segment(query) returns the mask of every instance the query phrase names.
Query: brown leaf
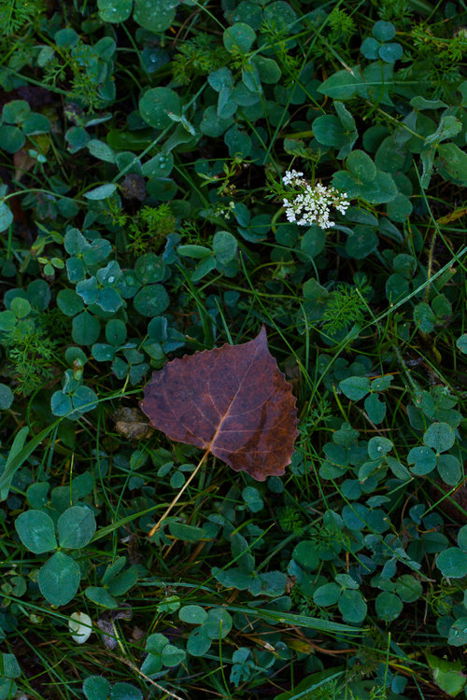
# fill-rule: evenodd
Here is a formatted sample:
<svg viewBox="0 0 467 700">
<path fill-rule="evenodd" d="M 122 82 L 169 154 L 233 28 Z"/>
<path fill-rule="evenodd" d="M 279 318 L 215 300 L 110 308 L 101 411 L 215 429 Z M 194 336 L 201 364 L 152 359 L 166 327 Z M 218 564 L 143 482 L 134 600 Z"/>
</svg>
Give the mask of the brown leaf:
<svg viewBox="0 0 467 700">
<path fill-rule="evenodd" d="M 121 185 L 121 193 L 125 199 L 135 199 L 141 201 L 145 201 L 146 195 L 145 180 L 143 176 L 136 173 L 131 173 L 126 175 Z"/>
<path fill-rule="evenodd" d="M 118 644 L 117 632 L 113 621 L 121 619 L 125 621 L 130 621 L 132 618 L 132 610 L 130 604 L 124 604 L 118 609 L 105 611 L 97 621 L 97 625 L 104 634 L 102 636 L 102 641 L 105 647 L 112 650 L 116 648 Z"/>
<path fill-rule="evenodd" d="M 133 407 L 120 407 L 115 413 L 113 417 L 115 424 L 115 430 L 126 438 L 134 440 L 140 440 L 149 438 L 154 432 L 150 425 L 146 423 L 142 415 L 138 409 Z"/>
<path fill-rule="evenodd" d="M 36 163 L 35 159 L 30 156 L 26 148 L 22 148 L 14 154 L 13 159 L 14 164 L 15 168 L 15 172 L 14 176 L 15 180 L 19 182 L 22 176 L 32 168 Z"/>
<path fill-rule="evenodd" d="M 153 426 L 165 433 L 170 439 L 194 445 L 208 451 L 228 464 L 236 471 L 246 470 L 257 481 L 263 481 L 269 476 L 282 474 L 290 462 L 297 431 L 297 416 L 294 397 L 289 384 L 285 379 L 268 349 L 266 331 L 264 326 L 255 339 L 240 345 L 227 345 L 171 361 L 160 371 L 154 372 L 152 378 L 145 388 L 144 400 L 140 404 Z"/>
</svg>

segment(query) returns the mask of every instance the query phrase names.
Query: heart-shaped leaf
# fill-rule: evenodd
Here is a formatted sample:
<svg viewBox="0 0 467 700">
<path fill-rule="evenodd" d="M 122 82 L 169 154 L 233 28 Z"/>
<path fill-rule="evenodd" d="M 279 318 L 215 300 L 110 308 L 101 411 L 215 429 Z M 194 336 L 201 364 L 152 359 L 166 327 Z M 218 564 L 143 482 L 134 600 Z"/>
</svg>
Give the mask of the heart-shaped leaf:
<svg viewBox="0 0 467 700">
<path fill-rule="evenodd" d="M 268 349 L 266 331 L 264 326 L 255 339 L 241 345 L 228 345 L 171 361 L 160 371 L 155 372 L 146 387 L 141 407 L 155 428 L 164 432 L 170 439 L 194 445 L 208 451 L 225 462 L 236 471 L 246 471 L 258 481 L 263 481 L 269 476 L 283 474 L 286 466 L 290 463 L 294 443 L 297 436 L 297 417 L 294 397 L 290 385 L 285 379 Z"/>
</svg>

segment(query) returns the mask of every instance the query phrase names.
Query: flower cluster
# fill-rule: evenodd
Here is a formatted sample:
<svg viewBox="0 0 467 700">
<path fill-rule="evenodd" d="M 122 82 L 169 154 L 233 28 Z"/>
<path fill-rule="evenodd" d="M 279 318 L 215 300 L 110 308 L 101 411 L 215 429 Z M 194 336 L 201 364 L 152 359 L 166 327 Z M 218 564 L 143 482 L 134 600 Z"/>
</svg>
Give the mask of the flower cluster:
<svg viewBox="0 0 467 700">
<path fill-rule="evenodd" d="M 342 193 L 332 186 L 327 187 L 319 183 L 313 186 L 304 178 L 302 172 L 292 170 L 286 172 L 282 179 L 283 184 L 294 188 L 293 199 L 284 198 L 283 203 L 288 221 L 297 223 L 302 226 L 316 224 L 324 229 L 333 227 L 335 223 L 329 220 L 331 206 L 344 215 L 349 205 L 346 193 Z"/>
</svg>

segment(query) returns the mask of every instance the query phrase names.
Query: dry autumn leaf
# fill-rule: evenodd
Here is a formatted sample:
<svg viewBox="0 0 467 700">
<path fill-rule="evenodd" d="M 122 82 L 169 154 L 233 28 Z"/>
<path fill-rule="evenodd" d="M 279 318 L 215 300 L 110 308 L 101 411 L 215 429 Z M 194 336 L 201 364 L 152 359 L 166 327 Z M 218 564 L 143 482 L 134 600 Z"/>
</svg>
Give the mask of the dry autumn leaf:
<svg viewBox="0 0 467 700">
<path fill-rule="evenodd" d="M 133 407 L 122 407 L 117 410 L 113 416 L 113 420 L 115 421 L 115 431 L 127 438 L 133 440 L 141 440 L 149 438 L 154 432 L 150 425 L 146 422 L 144 420 L 142 415 L 138 409 Z"/>
<path fill-rule="evenodd" d="M 37 161 L 29 155 L 27 148 L 22 148 L 13 155 L 13 160 L 15 168 L 15 172 L 14 176 L 15 180 L 19 182 L 22 177 L 35 165 Z"/>
<path fill-rule="evenodd" d="M 269 476 L 282 474 L 290 462 L 297 431 L 296 403 L 289 383 L 285 380 L 268 348 L 266 331 L 263 327 L 257 337 L 246 343 L 238 345 L 227 345 L 171 361 L 160 371 L 155 372 L 146 387 L 141 407 L 153 426 L 173 440 L 194 445 L 216 456 L 237 471 L 246 471 L 256 480 L 263 481 Z"/>
</svg>

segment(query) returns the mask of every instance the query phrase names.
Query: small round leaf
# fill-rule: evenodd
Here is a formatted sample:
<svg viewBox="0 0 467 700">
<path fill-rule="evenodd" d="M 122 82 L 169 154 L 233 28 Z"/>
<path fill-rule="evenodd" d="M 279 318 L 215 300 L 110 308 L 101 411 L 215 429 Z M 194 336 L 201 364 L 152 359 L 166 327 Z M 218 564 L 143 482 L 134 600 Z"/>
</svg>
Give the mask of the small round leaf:
<svg viewBox="0 0 467 700">
<path fill-rule="evenodd" d="M 73 411 L 73 406 L 71 398 L 69 395 L 64 393 L 64 392 L 60 390 L 55 392 L 54 392 L 51 398 L 51 410 L 53 415 L 63 417 L 61 416 L 66 416 Z"/>
<path fill-rule="evenodd" d="M 123 22 L 128 19 L 131 13 L 133 2 L 133 0 L 98 0 L 97 4 L 98 6 L 99 16 L 102 21 L 112 23 L 116 23 Z"/>
<path fill-rule="evenodd" d="M 403 602 L 411 603 L 417 600 L 422 595 L 423 589 L 421 582 L 413 576 L 409 574 L 405 574 L 398 577 L 396 581 L 396 592 Z"/>
<path fill-rule="evenodd" d="M 213 242 L 213 248 L 216 259 L 220 264 L 227 264 L 236 258 L 238 245 L 237 241 L 231 233 L 227 231 L 219 231 L 214 235 Z"/>
<path fill-rule="evenodd" d="M 467 552 L 467 525 L 465 525 L 459 530 L 457 538 L 458 545 L 462 551 L 463 551 Z"/>
<path fill-rule="evenodd" d="M 384 591 L 377 596 L 375 603 L 376 613 L 379 618 L 380 619 L 386 622 L 391 622 L 399 616 L 403 608 L 403 604 L 398 596 L 390 592 Z"/>
<path fill-rule="evenodd" d="M 407 461 L 409 465 L 414 465 L 411 470 L 412 473 L 420 476 L 425 475 L 433 471 L 436 466 L 436 454 L 432 449 L 426 446 L 420 446 L 411 449 L 408 454 Z"/>
<path fill-rule="evenodd" d="M 368 394 L 370 390 L 370 379 L 367 377 L 351 376 L 339 382 L 339 388 L 344 394 L 348 398 L 354 401 L 359 400 Z"/>
<path fill-rule="evenodd" d="M 83 686 L 83 692 L 87 700 L 107 700 L 110 694 L 111 686 L 109 682 L 104 677 L 96 675 L 86 677 Z"/>
<path fill-rule="evenodd" d="M 403 54 L 403 49 L 400 43 L 395 42 L 391 42 L 380 46 L 378 53 L 380 58 L 387 63 L 391 64 L 395 62 L 401 58 Z"/>
<path fill-rule="evenodd" d="M 384 401 L 379 398 L 378 394 L 372 393 L 365 398 L 364 405 L 365 410 L 370 420 L 376 425 L 378 425 L 383 422 L 386 415 L 387 407 Z"/>
<path fill-rule="evenodd" d="M 309 570 L 313 570 L 318 567 L 320 559 L 317 551 L 315 542 L 311 540 L 304 540 L 297 545 L 293 551 L 292 556 L 294 560 L 303 568 Z"/>
<path fill-rule="evenodd" d="M 170 27 L 175 17 L 176 10 L 179 0 L 135 0 L 135 7 L 133 17 L 136 22 L 145 29 L 151 32 L 158 33 L 163 32 Z"/>
<path fill-rule="evenodd" d="M 193 656 L 201 657 L 205 655 L 209 649 L 212 641 L 207 635 L 203 626 L 193 630 L 190 634 L 187 641 L 187 652 Z"/>
<path fill-rule="evenodd" d="M 74 316 L 84 309 L 84 305 L 80 295 L 79 297 L 73 289 L 63 289 L 58 292 L 56 302 L 57 300 L 57 305 L 62 313 L 67 316 Z"/>
<path fill-rule="evenodd" d="M 164 287 L 159 284 L 145 285 L 136 295 L 133 302 L 135 308 L 141 315 L 151 317 L 158 316 L 164 312 L 169 305 L 169 297 Z"/>
<path fill-rule="evenodd" d="M 343 591 L 338 601 L 338 607 L 342 615 L 345 622 L 356 624 L 363 622 L 367 613 L 367 605 L 360 591 L 347 589 Z"/>
<path fill-rule="evenodd" d="M 339 598 L 340 594 L 340 589 L 338 585 L 334 583 L 327 583 L 317 588 L 313 594 L 313 601 L 321 607 L 325 607 L 330 606 L 336 604 Z"/>
<path fill-rule="evenodd" d="M 449 454 L 442 454 L 437 457 L 436 464 L 438 472 L 444 483 L 453 486 L 457 484 L 461 479 L 463 475 L 463 468 L 461 463 L 455 455 Z"/>
<path fill-rule="evenodd" d="M 169 126 L 173 123 L 167 113 L 171 112 L 179 115 L 181 108 L 181 102 L 179 96 L 172 89 L 164 87 L 157 87 L 147 90 L 140 100 L 139 105 L 139 112 L 144 121 L 154 128 L 163 129 Z"/>
<path fill-rule="evenodd" d="M 110 700 L 143 700 L 143 695 L 141 691 L 133 685 L 125 682 L 117 682 L 113 687 L 110 694 Z"/>
<path fill-rule="evenodd" d="M 395 26 L 390 22 L 381 20 L 375 23 L 372 29 L 372 33 L 375 38 L 380 41 L 389 41 L 395 36 L 396 32 Z"/>
<path fill-rule="evenodd" d="M 0 128 L 0 140 L 1 148 L 8 153 L 13 154 L 19 151 L 24 145 L 26 140 L 24 134 L 18 127 L 9 125 L 2 125 Z"/>
<path fill-rule="evenodd" d="M 186 654 L 184 650 L 177 647 L 171 644 L 168 644 L 163 647 L 162 654 L 161 653 L 163 665 L 167 667 L 172 667 L 176 666 L 184 661 Z"/>
<path fill-rule="evenodd" d="M 448 640 L 448 644 L 454 646 L 465 646 L 467 643 L 467 616 L 464 616 L 457 619 L 452 625 L 449 630 Z"/>
<path fill-rule="evenodd" d="M 58 606 L 65 605 L 73 599 L 78 590 L 81 577 L 80 568 L 76 561 L 66 554 L 62 552 L 56 552 L 40 569 L 38 575 L 38 582 L 39 588 L 43 596 L 50 604 Z"/>
<path fill-rule="evenodd" d="M 346 163 L 348 169 L 357 177 L 359 181 L 364 183 L 371 182 L 376 178 L 377 170 L 374 162 L 364 151 L 357 149 L 349 154 Z"/>
<path fill-rule="evenodd" d="M 85 198 L 92 201 L 98 201 L 106 199 L 112 196 L 118 187 L 113 183 L 109 183 L 97 187 L 89 191 L 84 194 Z"/>
<path fill-rule="evenodd" d="M 378 57 L 378 51 L 380 47 L 380 43 L 372 37 L 365 38 L 360 47 L 360 51 L 367 59 L 372 60 L 376 60 Z"/>
<path fill-rule="evenodd" d="M 391 451 L 393 447 L 392 441 L 387 438 L 377 436 L 370 439 L 368 443 L 368 454 L 371 459 L 377 459 L 383 457 Z"/>
<path fill-rule="evenodd" d="M 452 427 L 447 423 L 441 422 L 437 422 L 432 424 L 424 434 L 423 441 L 425 445 L 432 448 L 438 453 L 444 452 L 450 449 L 453 445 L 455 441 L 455 433 Z"/>
<path fill-rule="evenodd" d="M 0 383 L 0 410 L 7 410 L 12 405 L 14 398 L 13 392 L 11 390 L 6 384 Z"/>
<path fill-rule="evenodd" d="M 457 348 L 459 349 L 461 353 L 466 354 L 467 354 L 467 333 L 464 333 L 457 339 L 456 344 Z M 4 230 L 1 227 L 0 225 L 0 230 Z"/>
<path fill-rule="evenodd" d="M 93 512 L 87 506 L 72 506 L 63 512 L 58 519 L 57 526 L 60 546 L 67 549 L 80 549 L 86 546 L 92 538 L 96 529 L 96 524 Z"/>
<path fill-rule="evenodd" d="M 203 624 L 207 620 L 208 616 L 207 612 L 200 606 L 196 605 L 187 605 L 182 607 L 179 611 L 178 615 L 180 620 L 189 624 Z"/>
<path fill-rule="evenodd" d="M 147 254 L 140 256 L 136 262 L 135 267 L 135 272 L 137 277 L 141 282 L 143 284 L 149 284 L 159 282 L 164 279 L 165 271 L 165 265 L 162 258 L 153 253 L 147 253 Z"/>
<path fill-rule="evenodd" d="M 15 527 L 20 539 L 24 546 L 35 554 L 39 554 L 56 549 L 57 545 L 55 534 L 54 522 L 47 514 L 39 510 L 29 510 L 20 514 L 15 521 Z"/>
<path fill-rule="evenodd" d="M 467 575 L 467 553 L 456 547 L 450 547 L 439 554 L 435 563 L 445 577 L 452 578 L 462 578 Z"/>
<path fill-rule="evenodd" d="M 85 594 L 87 598 L 97 605 L 106 608 L 110 609 L 114 609 L 118 607 L 118 602 L 105 588 L 96 586 L 88 586 L 85 590 Z"/>
<path fill-rule="evenodd" d="M 13 221 L 13 213 L 5 202 L 0 202 L 0 232 L 2 232 L 9 228 L 10 225 Z"/>
<path fill-rule="evenodd" d="M 127 335 L 127 331 L 124 322 L 118 319 L 112 319 L 107 322 L 105 330 L 105 334 L 107 342 L 111 344 L 113 347 L 117 347 L 121 345 L 125 342 Z"/>
<path fill-rule="evenodd" d="M 240 54 L 244 54 L 248 52 L 252 46 L 256 38 L 256 33 L 250 26 L 242 22 L 238 22 L 230 27 L 229 27 L 224 31 L 223 38 L 224 45 L 229 53 Z"/>
<path fill-rule="evenodd" d="M 211 639 L 222 639 L 226 637 L 232 628 L 232 616 L 223 608 L 215 608 L 210 610 L 209 610 L 207 619 L 202 628 L 206 635 Z"/>
<path fill-rule="evenodd" d="M 97 318 L 88 312 L 84 311 L 73 318 L 72 325 L 72 337 L 74 342 L 79 345 L 92 345 L 97 341 L 100 334 L 100 324 Z"/>
</svg>

